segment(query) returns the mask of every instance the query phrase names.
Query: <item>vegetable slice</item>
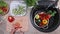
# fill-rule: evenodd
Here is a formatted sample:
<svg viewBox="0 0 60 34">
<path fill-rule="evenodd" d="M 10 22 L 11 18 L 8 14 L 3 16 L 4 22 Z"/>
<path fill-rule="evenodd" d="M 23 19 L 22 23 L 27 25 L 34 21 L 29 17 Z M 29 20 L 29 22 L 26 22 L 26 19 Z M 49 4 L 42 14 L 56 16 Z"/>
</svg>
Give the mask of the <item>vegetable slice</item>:
<svg viewBox="0 0 60 34">
<path fill-rule="evenodd" d="M 36 16 L 35 14 L 35 18 L 38 19 L 41 17 L 37 14 Z"/>
<path fill-rule="evenodd" d="M 48 20 L 44 19 L 43 21 L 42 19 L 42 22 L 45 26 L 48 22 Z"/>
</svg>

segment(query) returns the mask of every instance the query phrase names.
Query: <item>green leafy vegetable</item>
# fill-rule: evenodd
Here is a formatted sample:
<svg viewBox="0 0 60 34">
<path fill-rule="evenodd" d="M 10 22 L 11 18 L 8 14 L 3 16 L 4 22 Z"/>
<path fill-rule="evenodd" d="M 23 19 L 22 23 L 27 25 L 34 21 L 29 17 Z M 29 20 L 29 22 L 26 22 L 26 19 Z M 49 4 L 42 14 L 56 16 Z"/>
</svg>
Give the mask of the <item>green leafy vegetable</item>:
<svg viewBox="0 0 60 34">
<path fill-rule="evenodd" d="M 52 11 L 50 10 L 47 12 L 50 14 L 52 14 Z"/>
<path fill-rule="evenodd" d="M 0 8 L 0 14 L 3 14 L 3 12 Z"/>
<path fill-rule="evenodd" d="M 34 6 L 35 5 L 37 0 L 24 0 L 28 7 L 29 6 Z"/>
<path fill-rule="evenodd" d="M 1 0 L 0 3 L 0 7 L 7 7 L 7 3 Z"/>
<path fill-rule="evenodd" d="M 56 12 L 56 11 L 49 10 L 48 12 L 51 16 L 55 16 Z"/>
<path fill-rule="evenodd" d="M 55 10 L 51 15 L 51 16 L 55 16 L 56 12 Z"/>
<path fill-rule="evenodd" d="M 13 13 L 16 15 L 19 15 L 24 13 L 24 9 L 23 8 L 25 7 L 21 6 L 18 6 L 18 8 L 13 9 Z"/>
</svg>

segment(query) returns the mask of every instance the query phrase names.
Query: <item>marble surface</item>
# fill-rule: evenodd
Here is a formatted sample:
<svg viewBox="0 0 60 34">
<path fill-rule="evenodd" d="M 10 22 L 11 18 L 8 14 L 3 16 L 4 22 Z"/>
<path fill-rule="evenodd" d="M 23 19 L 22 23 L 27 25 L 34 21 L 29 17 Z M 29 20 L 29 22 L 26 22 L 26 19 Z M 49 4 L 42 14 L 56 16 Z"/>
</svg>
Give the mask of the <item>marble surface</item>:
<svg viewBox="0 0 60 34">
<path fill-rule="evenodd" d="M 55 31 L 48 33 L 44 33 L 39 31 L 33 27 L 30 21 L 30 17 L 29 16 L 29 20 L 28 27 L 29 25 L 28 29 L 29 28 L 27 32 L 24 32 L 24 34 L 60 34 L 60 25 Z M 4 23 L 0 24 L 0 34 L 9 34 L 9 32 L 6 32 L 6 26 L 5 28 L 6 24 L 7 23 Z M 5 1 L 9 4 L 11 1 L 12 0 L 7 0 Z M 59 0 L 57 8 L 58 6 L 60 9 L 60 0 Z M 30 9 L 28 9 L 28 17 L 30 14 Z M 19 34 L 18 32 L 17 34 Z"/>
</svg>

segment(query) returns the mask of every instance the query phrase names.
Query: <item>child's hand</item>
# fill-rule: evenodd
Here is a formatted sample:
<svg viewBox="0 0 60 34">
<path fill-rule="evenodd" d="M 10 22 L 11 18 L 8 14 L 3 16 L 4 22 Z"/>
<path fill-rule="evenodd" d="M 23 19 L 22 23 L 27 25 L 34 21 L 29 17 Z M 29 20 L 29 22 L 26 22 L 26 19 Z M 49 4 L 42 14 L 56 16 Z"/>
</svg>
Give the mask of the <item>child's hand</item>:
<svg viewBox="0 0 60 34">
<path fill-rule="evenodd" d="M 20 23 L 17 22 L 13 24 L 14 29 L 18 30 L 19 29 L 23 27 L 21 26 Z"/>
<path fill-rule="evenodd" d="M 17 29 L 12 29 L 10 33 L 11 34 L 15 34 L 16 30 Z"/>
</svg>

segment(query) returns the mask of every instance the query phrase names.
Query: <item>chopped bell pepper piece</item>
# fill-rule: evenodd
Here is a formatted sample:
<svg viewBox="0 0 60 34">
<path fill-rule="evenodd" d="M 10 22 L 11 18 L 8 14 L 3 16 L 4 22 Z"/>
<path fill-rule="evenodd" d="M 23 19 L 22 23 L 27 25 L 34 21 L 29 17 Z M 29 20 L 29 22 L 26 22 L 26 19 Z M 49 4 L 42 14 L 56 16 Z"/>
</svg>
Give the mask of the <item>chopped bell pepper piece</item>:
<svg viewBox="0 0 60 34">
<path fill-rule="evenodd" d="M 35 14 L 35 18 L 38 19 L 41 17 L 37 14 L 36 16 Z"/>
<path fill-rule="evenodd" d="M 48 20 L 44 19 L 43 21 L 42 19 L 42 22 L 45 26 L 48 22 Z"/>
</svg>

